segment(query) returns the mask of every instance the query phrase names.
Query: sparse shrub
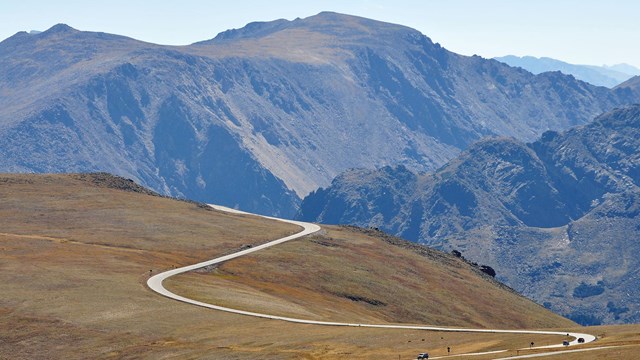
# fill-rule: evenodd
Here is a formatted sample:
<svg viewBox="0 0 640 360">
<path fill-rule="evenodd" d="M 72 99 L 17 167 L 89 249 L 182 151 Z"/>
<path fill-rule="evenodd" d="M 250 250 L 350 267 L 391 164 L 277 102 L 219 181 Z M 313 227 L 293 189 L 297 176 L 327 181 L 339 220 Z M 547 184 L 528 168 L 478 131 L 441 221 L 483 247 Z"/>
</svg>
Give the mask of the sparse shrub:
<svg viewBox="0 0 640 360">
<path fill-rule="evenodd" d="M 619 320 L 620 319 L 620 315 L 629 311 L 629 308 L 624 306 L 618 307 L 611 301 L 610 300 L 607 304 L 607 308 L 609 312 L 613 314 L 615 320 Z"/>
<path fill-rule="evenodd" d="M 605 289 L 602 281 L 600 281 L 595 285 L 590 285 L 583 282 L 577 287 L 573 290 L 573 297 L 581 299 L 599 295 L 604 293 Z"/>
<path fill-rule="evenodd" d="M 583 326 L 593 326 L 602 324 L 602 319 L 595 316 L 594 315 L 579 311 L 577 311 L 570 314 L 564 315 L 568 318 Z"/>
<path fill-rule="evenodd" d="M 492 277 L 495 277 L 496 275 L 496 274 L 495 270 L 491 267 L 486 265 L 482 265 L 480 268 L 482 272 Z"/>
</svg>

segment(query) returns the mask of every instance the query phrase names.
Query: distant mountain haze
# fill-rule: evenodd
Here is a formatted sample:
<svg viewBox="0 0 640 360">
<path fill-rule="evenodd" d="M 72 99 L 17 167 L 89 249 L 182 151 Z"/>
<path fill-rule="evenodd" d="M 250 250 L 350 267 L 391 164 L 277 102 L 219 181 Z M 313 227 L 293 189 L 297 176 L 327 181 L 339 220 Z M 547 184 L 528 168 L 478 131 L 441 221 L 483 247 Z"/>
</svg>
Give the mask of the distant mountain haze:
<svg viewBox="0 0 640 360">
<path fill-rule="evenodd" d="M 402 166 L 347 171 L 336 178 L 329 187 L 317 190 L 303 200 L 299 216 L 302 220 L 376 227 L 405 238 L 447 251 L 458 250 L 469 260 L 488 264 L 497 271 L 497 277 L 512 287 L 549 308 L 582 324 L 619 323 L 636 323 L 640 321 L 640 289 L 638 285 L 640 238 L 640 104 L 615 110 L 598 117 L 591 123 L 560 133 L 552 131 L 546 132 L 537 141 L 527 144 L 511 138 L 492 138 L 478 142 L 435 172 L 418 174 Z"/>
<path fill-rule="evenodd" d="M 634 76 L 636 76 L 640 75 L 640 69 L 637 68 L 631 65 L 622 63 L 623 64 L 610 65 L 612 66 L 605 65 L 602 67 L 609 69 L 622 73 Z"/>
<path fill-rule="evenodd" d="M 347 15 L 324 12 L 310 18 L 247 24 L 244 28 L 221 33 L 213 39 L 187 46 L 161 46 L 110 34 L 79 31 L 62 24 L 38 34 L 20 32 L 0 44 L 0 172 L 77 172 L 104 171 L 130 178 L 161 193 L 273 215 L 294 216 L 303 197 L 320 186 L 328 186 L 333 178 L 347 169 L 402 165 L 417 173 L 437 169 L 481 137 L 500 135 L 531 142 L 547 130 L 560 130 L 585 123 L 596 114 L 639 100 L 638 92 L 627 88 L 612 90 L 591 85 L 559 73 L 532 74 L 496 61 L 454 54 L 411 28 Z"/>
<path fill-rule="evenodd" d="M 580 80 L 599 86 L 603 86 L 612 88 L 628 80 L 634 76 L 640 75 L 640 69 L 627 64 L 619 64 L 611 66 L 577 65 L 550 58 L 544 57 L 538 58 L 530 56 L 519 57 L 511 55 L 500 57 L 495 57 L 494 59 L 512 66 L 522 68 L 535 74 L 552 71 L 560 71 L 565 74 L 571 75 Z"/>
</svg>

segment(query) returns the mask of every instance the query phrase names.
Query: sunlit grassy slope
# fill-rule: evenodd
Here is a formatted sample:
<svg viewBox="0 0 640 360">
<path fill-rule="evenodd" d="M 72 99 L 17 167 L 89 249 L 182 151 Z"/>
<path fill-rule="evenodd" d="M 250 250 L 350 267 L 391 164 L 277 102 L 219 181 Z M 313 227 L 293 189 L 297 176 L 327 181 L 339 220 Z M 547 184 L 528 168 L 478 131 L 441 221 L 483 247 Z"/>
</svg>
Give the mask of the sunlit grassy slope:
<svg viewBox="0 0 640 360">
<path fill-rule="evenodd" d="M 462 260 L 449 255 L 391 237 L 380 232 L 360 229 L 324 226 L 325 231 L 320 235 L 285 244 L 223 264 L 213 271 L 200 271 L 170 279 L 168 286 L 178 292 L 212 302 L 232 306 L 237 303 L 244 309 L 308 318 L 327 320 L 432 324 L 436 325 L 497 328 L 538 328 L 576 325 L 554 314 L 496 282 Z"/>
<path fill-rule="evenodd" d="M 444 355 L 449 345 L 455 353 L 526 347 L 532 340 L 538 344 L 557 343 L 561 338 L 550 336 L 458 334 L 395 330 L 322 327 L 284 323 L 208 310 L 166 299 L 148 290 L 144 284 L 150 273 L 196 262 L 298 231 L 297 227 L 250 216 L 228 215 L 191 203 L 154 196 L 126 180 L 103 175 L 0 175 L 0 359 L 85 359 L 156 358 L 185 359 L 305 359 L 412 358 L 421 351 Z M 376 233 L 366 234 L 354 229 L 329 228 L 325 234 L 296 241 L 237 261 L 230 262 L 211 272 L 189 274 L 173 284 L 177 289 L 234 306 L 300 315 L 311 318 L 354 319 L 385 322 L 428 322 L 452 324 L 556 326 L 572 325 L 483 278 L 461 262 L 438 253 L 394 245 Z M 629 340 L 638 335 L 633 328 L 623 333 L 608 331 L 607 341 Z M 513 315 L 518 308 L 525 312 L 521 320 Z"/>
</svg>

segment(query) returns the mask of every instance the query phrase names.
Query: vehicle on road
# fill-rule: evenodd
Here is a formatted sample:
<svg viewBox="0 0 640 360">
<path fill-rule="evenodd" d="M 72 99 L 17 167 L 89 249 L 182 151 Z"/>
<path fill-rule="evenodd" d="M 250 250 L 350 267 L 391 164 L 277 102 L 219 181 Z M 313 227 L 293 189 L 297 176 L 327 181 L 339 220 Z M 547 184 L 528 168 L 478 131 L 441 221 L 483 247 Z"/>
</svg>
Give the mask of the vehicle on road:
<svg viewBox="0 0 640 360">
<path fill-rule="evenodd" d="M 562 345 L 565 346 L 569 346 L 569 341 L 565 341 L 567 340 L 563 341 Z"/>
<path fill-rule="evenodd" d="M 417 357 L 417 359 L 428 359 L 429 357 L 428 353 L 420 353 Z"/>
<path fill-rule="evenodd" d="M 585 342 L 585 339 L 583 338 L 578 338 L 577 342 L 582 344 L 583 343 Z"/>
</svg>

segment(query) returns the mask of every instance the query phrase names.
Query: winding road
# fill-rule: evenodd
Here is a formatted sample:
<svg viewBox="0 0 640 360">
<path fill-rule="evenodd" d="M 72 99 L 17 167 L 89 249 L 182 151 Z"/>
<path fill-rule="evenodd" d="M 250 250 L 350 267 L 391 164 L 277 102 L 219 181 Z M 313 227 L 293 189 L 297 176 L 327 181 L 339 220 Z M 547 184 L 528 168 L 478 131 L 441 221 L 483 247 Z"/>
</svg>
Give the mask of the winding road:
<svg viewBox="0 0 640 360">
<path fill-rule="evenodd" d="M 441 327 L 417 325 L 385 324 L 366 324 L 318 321 L 286 317 L 240 310 L 211 304 L 184 297 L 167 290 L 163 285 L 163 281 L 169 277 L 226 261 L 296 239 L 320 231 L 321 227 L 315 224 L 263 216 L 244 212 L 216 205 L 210 205 L 216 210 L 239 214 L 251 215 L 288 223 L 300 226 L 303 230 L 295 234 L 227 255 L 206 261 L 160 273 L 149 278 L 147 284 L 150 289 L 166 297 L 190 304 L 207 308 L 236 314 L 303 324 L 330 326 L 357 327 L 375 328 L 421 330 L 451 332 L 484 333 L 527 334 L 571 336 L 575 339 L 569 342 L 569 346 L 579 345 L 578 339 L 583 338 L 585 344 L 594 341 L 596 337 L 589 334 L 567 332 L 523 330 L 477 329 Z M 562 344 L 532 348 L 537 349 L 559 348 L 568 346 Z"/>
</svg>

